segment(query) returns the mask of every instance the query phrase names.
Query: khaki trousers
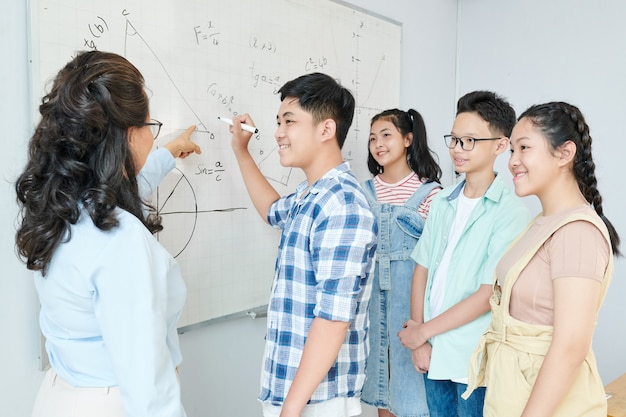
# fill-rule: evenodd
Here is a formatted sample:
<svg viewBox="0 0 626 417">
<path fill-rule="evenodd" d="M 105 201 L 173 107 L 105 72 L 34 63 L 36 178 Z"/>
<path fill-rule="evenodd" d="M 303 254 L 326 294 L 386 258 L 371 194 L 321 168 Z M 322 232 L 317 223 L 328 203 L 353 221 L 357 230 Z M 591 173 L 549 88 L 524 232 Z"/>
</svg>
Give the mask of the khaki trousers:
<svg viewBox="0 0 626 417">
<path fill-rule="evenodd" d="M 46 374 L 42 383 L 35 402 L 32 417 L 126 417 L 119 390 L 117 386 L 88 388 L 84 387 L 74 387 L 59 377 L 51 368 Z"/>
</svg>

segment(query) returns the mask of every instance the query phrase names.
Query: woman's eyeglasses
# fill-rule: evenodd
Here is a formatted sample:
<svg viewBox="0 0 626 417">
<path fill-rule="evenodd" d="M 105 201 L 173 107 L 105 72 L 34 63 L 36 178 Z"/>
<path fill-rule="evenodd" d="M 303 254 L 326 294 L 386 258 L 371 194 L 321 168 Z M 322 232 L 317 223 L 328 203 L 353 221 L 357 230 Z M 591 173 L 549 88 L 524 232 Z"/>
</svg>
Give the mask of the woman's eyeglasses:
<svg viewBox="0 0 626 417">
<path fill-rule="evenodd" d="M 140 126 L 149 126 L 150 129 L 154 139 L 156 139 L 158 136 L 160 132 L 161 127 L 163 123 L 155 119 L 150 119 L 150 122 L 146 122 L 139 125 Z"/>
</svg>

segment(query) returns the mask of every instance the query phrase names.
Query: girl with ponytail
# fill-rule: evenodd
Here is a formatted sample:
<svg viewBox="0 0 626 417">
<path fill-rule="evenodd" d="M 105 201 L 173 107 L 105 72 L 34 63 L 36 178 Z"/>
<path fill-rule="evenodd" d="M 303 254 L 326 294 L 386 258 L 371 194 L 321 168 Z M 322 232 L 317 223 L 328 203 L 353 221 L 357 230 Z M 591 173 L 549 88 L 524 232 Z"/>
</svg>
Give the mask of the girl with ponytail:
<svg viewBox="0 0 626 417">
<path fill-rule="evenodd" d="M 370 351 L 362 397 L 363 401 L 378 408 L 380 416 L 428 416 L 423 377 L 414 368 L 411 357 L 411 351 L 402 346 L 397 335 L 410 313 L 410 300 L 412 277 L 415 264 L 410 255 L 420 236 L 434 195 L 441 189 L 440 183 L 441 171 L 428 145 L 425 125 L 421 115 L 413 109 L 406 111 L 391 108 L 372 118 L 369 142 L 368 168 L 374 177 L 364 184 L 365 193 L 379 226 L 379 238 L 373 282 L 372 297 L 369 304 L 370 326 Z"/>
<path fill-rule="evenodd" d="M 487 385 L 484 416 L 606 416 L 606 398 L 591 345 L 598 312 L 612 276 L 614 255 L 619 255 L 619 238 L 615 229 L 604 214 L 601 195 L 598 190 L 588 125 L 578 107 L 562 102 L 553 102 L 530 107 L 520 117 L 511 136 L 511 156 L 509 164 L 518 196 L 536 195 L 541 202 L 542 211 L 502 258 L 496 270 L 496 281 L 491 301 L 492 323 L 479 344 L 470 366 L 470 392 L 473 386 Z"/>
</svg>

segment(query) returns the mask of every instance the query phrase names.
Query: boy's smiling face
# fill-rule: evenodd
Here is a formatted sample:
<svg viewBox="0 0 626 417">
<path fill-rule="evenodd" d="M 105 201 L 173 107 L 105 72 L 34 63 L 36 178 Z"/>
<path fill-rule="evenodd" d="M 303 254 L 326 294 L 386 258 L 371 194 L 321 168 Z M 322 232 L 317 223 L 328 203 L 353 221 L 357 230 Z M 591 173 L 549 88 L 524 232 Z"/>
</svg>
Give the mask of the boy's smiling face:
<svg viewBox="0 0 626 417">
<path fill-rule="evenodd" d="M 462 149 L 461 144 L 457 143 L 455 147 L 448 150 L 456 172 L 465 174 L 475 172 L 486 170 L 493 170 L 493 165 L 496 156 L 500 153 L 498 150 L 501 140 L 486 140 L 482 141 L 476 141 L 472 150 L 468 151 Z M 502 136 L 504 141 L 506 139 L 503 135 L 495 134 L 490 128 L 488 122 L 483 119 L 476 112 L 464 112 L 458 114 L 454 122 L 451 132 L 452 135 L 459 138 L 492 138 Z"/>
<path fill-rule="evenodd" d="M 291 97 L 286 97 L 281 103 L 277 116 L 277 129 L 275 133 L 275 138 L 277 142 L 281 165 L 288 167 L 297 167 L 302 169 L 306 172 L 308 168 L 312 165 L 319 153 L 320 139 L 320 124 L 314 124 L 314 122 L 312 114 L 302 109 L 297 98 Z"/>
</svg>

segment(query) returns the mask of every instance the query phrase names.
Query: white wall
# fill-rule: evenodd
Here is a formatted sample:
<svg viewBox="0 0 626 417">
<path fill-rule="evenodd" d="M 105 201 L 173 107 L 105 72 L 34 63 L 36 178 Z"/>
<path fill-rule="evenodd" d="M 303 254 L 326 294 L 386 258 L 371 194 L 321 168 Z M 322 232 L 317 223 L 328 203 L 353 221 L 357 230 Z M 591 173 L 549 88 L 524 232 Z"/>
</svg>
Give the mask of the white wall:
<svg viewBox="0 0 626 417">
<path fill-rule="evenodd" d="M 0 262 L 2 269 L 0 275 L 0 416 L 30 416 L 31 406 L 42 376 L 37 369 L 38 342 L 37 317 L 37 301 L 32 282 L 32 276 L 19 262 L 15 255 L 13 240 L 15 231 L 14 224 L 17 213 L 13 183 L 24 162 L 26 154 L 25 144 L 30 132 L 29 116 L 26 39 L 26 15 L 24 2 L 20 0 L 4 1 L 0 15 L 0 48 L 2 59 L 0 82 L 0 125 L 2 130 L 0 160 Z"/>
<path fill-rule="evenodd" d="M 519 113 L 532 104 L 554 100 L 567 101 L 580 107 L 590 126 L 593 140 L 593 151 L 600 191 L 604 200 L 605 213 L 622 236 L 622 251 L 626 254 L 626 219 L 624 212 L 626 205 L 620 169 L 623 159 L 624 116 L 626 112 L 626 28 L 622 22 L 626 12 L 626 4 L 620 0 L 587 1 L 583 0 L 527 0 L 523 1 L 501 0 L 459 1 L 458 85 L 460 94 L 476 89 L 492 89 L 508 97 Z M 600 373 L 606 384 L 626 371 L 626 328 L 623 321 L 626 316 L 626 261 L 622 258 L 617 261 L 614 277 L 598 321 L 594 342 Z"/>
</svg>

